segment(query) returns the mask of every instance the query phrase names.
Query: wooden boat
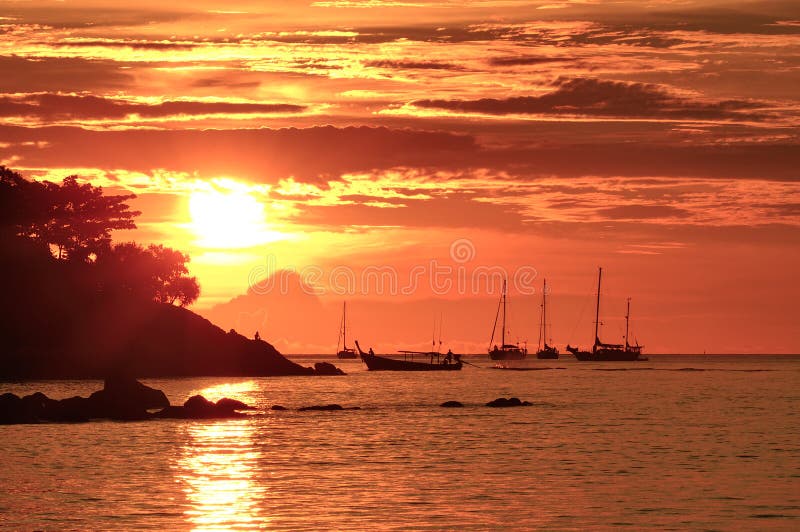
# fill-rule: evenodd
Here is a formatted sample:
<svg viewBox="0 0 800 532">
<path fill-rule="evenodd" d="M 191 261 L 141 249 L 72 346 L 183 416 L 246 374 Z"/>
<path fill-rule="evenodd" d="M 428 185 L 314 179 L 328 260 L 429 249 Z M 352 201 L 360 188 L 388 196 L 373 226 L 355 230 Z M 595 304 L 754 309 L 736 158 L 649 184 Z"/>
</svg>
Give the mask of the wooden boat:
<svg viewBox="0 0 800 532">
<path fill-rule="evenodd" d="M 642 346 L 629 344 L 630 297 L 627 302 L 626 324 L 624 344 L 610 344 L 601 342 L 599 338 L 599 323 L 600 291 L 602 275 L 602 268 L 599 268 L 596 307 L 595 332 L 595 341 L 591 352 L 587 351 L 581 351 L 576 347 L 566 346 L 567 351 L 573 354 L 578 361 L 643 361 L 648 359 L 641 356 Z"/>
<path fill-rule="evenodd" d="M 358 341 L 355 341 L 356 348 L 362 360 L 370 371 L 456 371 L 462 369 L 461 355 L 448 353 L 442 357 L 437 353 L 431 353 L 404 351 L 405 356 L 411 355 L 412 360 L 406 359 L 402 360 L 374 354 L 371 348 L 366 353 L 361 349 Z M 430 362 L 414 361 L 413 354 L 430 356 Z"/>
<path fill-rule="evenodd" d="M 539 337 L 536 355 L 537 359 L 559 359 L 559 352 L 557 348 L 547 344 L 547 337 L 546 306 L 547 287 L 546 289 L 546 278 L 543 282 L 541 313 L 539 332 Z"/>
<path fill-rule="evenodd" d="M 357 354 L 355 349 L 346 347 L 346 333 L 347 329 L 346 314 L 346 301 L 343 304 L 343 311 L 339 334 L 337 341 L 337 357 L 340 359 L 357 359 Z M 339 348 L 340 344 L 342 347 L 341 351 Z"/>
<path fill-rule="evenodd" d="M 519 360 L 524 359 L 527 355 L 527 348 L 518 346 L 520 344 L 507 344 L 505 340 L 507 307 L 506 294 L 506 282 L 504 279 L 502 289 L 501 298 L 498 307 L 491 338 L 489 344 L 492 346 L 496 330 L 496 327 L 501 307 L 503 312 L 501 332 L 501 343 L 499 347 L 495 345 L 489 349 L 489 356 L 491 360 Z"/>
</svg>

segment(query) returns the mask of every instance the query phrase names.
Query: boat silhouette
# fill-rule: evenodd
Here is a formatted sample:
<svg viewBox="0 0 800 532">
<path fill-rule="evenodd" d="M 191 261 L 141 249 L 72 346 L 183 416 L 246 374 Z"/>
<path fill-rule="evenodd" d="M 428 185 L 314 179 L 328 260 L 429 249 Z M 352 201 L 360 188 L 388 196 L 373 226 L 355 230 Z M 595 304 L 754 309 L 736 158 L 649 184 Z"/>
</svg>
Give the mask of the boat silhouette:
<svg viewBox="0 0 800 532">
<path fill-rule="evenodd" d="M 443 356 L 436 352 L 406 351 L 400 351 L 404 356 L 403 360 L 388 357 L 384 355 L 376 355 L 371 348 L 366 353 L 361 349 L 358 341 L 355 341 L 356 348 L 362 360 L 370 371 L 456 371 L 462 369 L 461 355 L 454 354 L 450 351 Z M 414 355 L 423 355 L 430 358 L 430 362 L 423 362 L 413 360 Z M 410 355 L 411 360 L 407 360 Z"/>
<path fill-rule="evenodd" d="M 340 359 L 357 359 L 357 354 L 355 348 L 348 348 L 346 342 L 346 333 L 347 329 L 346 314 L 346 300 L 343 304 L 343 310 L 342 317 L 337 344 L 337 357 Z M 341 351 L 339 348 L 340 344 L 342 347 Z"/>
<path fill-rule="evenodd" d="M 537 359 L 559 359 L 559 352 L 557 348 L 548 344 L 547 341 L 546 301 L 547 291 L 546 279 L 543 279 L 543 285 L 541 311 L 541 314 L 539 330 L 539 337 L 536 355 Z"/>
<path fill-rule="evenodd" d="M 489 350 L 489 356 L 491 360 L 519 360 L 524 359 L 527 355 L 527 348 L 518 346 L 520 344 L 507 344 L 505 339 L 507 307 L 506 294 L 507 288 L 505 279 L 503 282 L 501 295 L 489 345 L 492 346 L 496 330 L 497 323 L 501 307 L 503 312 L 501 331 L 501 342 L 500 346 L 494 345 Z"/>
<path fill-rule="evenodd" d="M 630 345 L 629 340 L 630 298 L 627 299 L 626 327 L 624 340 L 624 344 L 615 344 L 603 343 L 599 338 L 599 324 L 600 292 L 602 276 L 602 267 L 599 268 L 596 301 L 595 338 L 594 344 L 591 351 L 581 351 L 576 347 L 566 346 L 567 351 L 573 354 L 578 361 L 631 361 L 648 360 L 640 355 L 643 347 L 639 345 Z"/>
</svg>

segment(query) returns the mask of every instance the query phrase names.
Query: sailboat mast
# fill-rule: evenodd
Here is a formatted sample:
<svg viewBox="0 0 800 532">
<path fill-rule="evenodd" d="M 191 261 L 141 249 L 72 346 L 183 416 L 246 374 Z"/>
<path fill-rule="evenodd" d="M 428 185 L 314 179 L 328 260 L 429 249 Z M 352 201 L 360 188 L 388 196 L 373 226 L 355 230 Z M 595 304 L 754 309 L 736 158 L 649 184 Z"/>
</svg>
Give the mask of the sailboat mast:
<svg viewBox="0 0 800 532">
<path fill-rule="evenodd" d="M 539 331 L 539 336 L 538 340 L 537 349 L 541 349 L 542 345 L 542 339 L 546 344 L 545 313 L 545 306 L 546 278 L 544 281 L 542 295 L 541 314 L 540 318 Z"/>
<path fill-rule="evenodd" d="M 629 333 L 629 327 L 630 309 L 630 305 L 631 299 L 630 296 L 627 300 L 627 309 L 625 319 L 626 319 L 625 340 L 625 350 L 628 350 L 629 343 L 628 339 Z"/>
<path fill-rule="evenodd" d="M 343 349 L 346 349 L 346 302 L 347 301 L 343 302 L 343 308 L 342 327 Z"/>
<path fill-rule="evenodd" d="M 440 313 L 439 331 L 438 346 L 437 352 L 441 352 L 442 342 L 442 338 L 443 318 L 443 313 Z"/>
<path fill-rule="evenodd" d="M 599 267 L 597 292 L 596 307 L 595 333 L 595 337 L 593 347 L 593 353 L 595 353 L 597 349 L 597 345 L 599 336 L 599 315 L 600 295 L 601 285 L 602 271 L 602 267 Z"/>
<path fill-rule="evenodd" d="M 434 316 L 432 335 L 432 348 L 431 352 L 435 351 L 435 345 L 436 325 L 436 321 Z"/>
<path fill-rule="evenodd" d="M 542 319 L 542 336 L 545 347 L 547 344 L 547 330 L 546 325 L 547 327 L 546 316 L 546 291 L 547 293 L 546 284 L 546 279 L 543 280 Z"/>
<path fill-rule="evenodd" d="M 507 309 L 506 304 L 506 279 L 503 282 L 503 295 L 502 293 L 503 301 L 503 317 L 501 339 L 501 347 L 506 345 L 505 337 L 506 327 L 506 313 Z"/>
</svg>

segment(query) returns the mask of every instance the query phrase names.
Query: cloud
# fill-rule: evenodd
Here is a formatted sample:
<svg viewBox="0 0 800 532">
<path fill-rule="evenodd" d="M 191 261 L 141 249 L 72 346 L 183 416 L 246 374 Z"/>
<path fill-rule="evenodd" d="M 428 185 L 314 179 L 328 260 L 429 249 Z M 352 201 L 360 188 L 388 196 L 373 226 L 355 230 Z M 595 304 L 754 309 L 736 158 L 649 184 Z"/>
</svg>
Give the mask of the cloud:
<svg viewBox="0 0 800 532">
<path fill-rule="evenodd" d="M 133 39 L 120 40 L 114 39 L 87 39 L 77 40 L 73 39 L 71 40 L 62 40 L 57 42 L 39 43 L 58 48 L 66 47 L 77 48 L 103 47 L 112 48 L 130 48 L 140 50 L 190 50 L 204 43 L 160 41 Z"/>
<path fill-rule="evenodd" d="M 524 66 L 556 63 L 571 62 L 576 59 L 569 57 L 552 57 L 544 56 L 528 55 L 526 56 L 514 56 L 494 57 L 488 60 L 491 66 L 509 67 L 516 66 Z"/>
<path fill-rule="evenodd" d="M 98 8 L 59 4 L 37 5 L 27 5 L 21 2 L 14 6 L 5 6 L 3 14 L 18 20 L 23 20 L 27 23 L 62 29 L 75 29 L 134 26 L 139 26 L 161 22 L 174 22 L 190 16 L 188 12 L 171 11 L 167 9 L 137 9 L 113 7 Z"/>
<path fill-rule="evenodd" d="M 567 79 L 559 78 L 553 85 L 555 89 L 541 96 L 522 96 L 499 99 L 495 98 L 485 98 L 474 100 L 419 100 L 412 102 L 415 107 L 461 112 L 499 115 L 522 114 L 552 114 L 583 115 L 609 117 L 686 119 L 761 119 L 765 115 L 751 112 L 765 105 L 756 102 L 739 100 L 708 101 L 680 96 L 671 93 L 664 87 L 652 84 L 582 78 Z M 741 111 L 750 111 L 746 115 Z"/>
<path fill-rule="evenodd" d="M 4 73 L 0 78 L 0 93 L 20 93 L 48 91 L 118 90 L 128 88 L 133 82 L 133 77 L 128 70 L 123 69 L 122 64 L 109 60 L 88 60 L 79 58 L 63 57 L 25 58 L 12 55 L 10 56 L 0 56 L 0 72 Z"/>
<path fill-rule="evenodd" d="M 466 155 L 478 150 L 473 137 L 452 133 L 378 127 L 324 127 L 271 129 L 199 130 L 147 130 L 95 131 L 72 127 L 48 127 L 36 129 L 0 125 L 0 144 L 5 142 L 6 147 L 0 146 L 0 160 L 17 157 L 20 165 L 31 167 L 56 167 L 122 169 L 143 172 L 159 169 L 200 173 L 204 175 L 230 175 L 263 182 L 272 182 L 290 176 L 317 182 L 326 182 L 345 172 L 404 166 L 454 165 Z"/>
<path fill-rule="evenodd" d="M 365 66 L 381 68 L 400 69 L 418 69 L 451 70 L 456 70 L 460 68 L 456 65 L 451 63 L 436 61 L 424 61 L 402 60 L 375 60 L 364 62 Z"/>
<path fill-rule="evenodd" d="M 187 115 L 240 114 L 298 113 L 305 110 L 306 106 L 289 104 L 222 102 L 179 100 L 149 104 L 131 100 L 107 98 L 88 95 L 40 94 L 28 94 L 20 96 L 0 96 L 0 117 L 15 117 L 36 118 L 49 121 L 97 119 L 122 119 L 131 115 L 135 115 L 146 118 L 154 118 Z"/>
<path fill-rule="evenodd" d="M 680 218 L 689 216 L 690 212 L 684 209 L 667 205 L 643 205 L 633 204 L 631 205 L 622 205 L 600 209 L 596 212 L 601 216 L 614 220 L 623 220 L 627 219 L 638 220 L 644 220 L 668 218 Z"/>
<path fill-rule="evenodd" d="M 0 160 L 15 161 L 14 165 L 32 168 L 105 168 L 147 172 L 158 169 L 226 175 L 272 183 L 288 175 L 314 182 L 326 182 L 348 172 L 367 171 L 399 167 L 417 167 L 427 171 L 483 168 L 511 172 L 523 179 L 534 179 L 538 176 L 578 177 L 583 176 L 740 178 L 797 181 L 800 153 L 796 142 L 728 143 L 693 143 L 611 142 L 608 137 L 583 143 L 570 137 L 574 136 L 585 141 L 592 131 L 562 135 L 552 134 L 548 142 L 537 137 L 508 146 L 479 143 L 474 136 L 451 132 L 379 127 L 322 127 L 271 129 L 144 130 L 100 131 L 69 127 L 33 127 L 0 126 Z"/>
</svg>

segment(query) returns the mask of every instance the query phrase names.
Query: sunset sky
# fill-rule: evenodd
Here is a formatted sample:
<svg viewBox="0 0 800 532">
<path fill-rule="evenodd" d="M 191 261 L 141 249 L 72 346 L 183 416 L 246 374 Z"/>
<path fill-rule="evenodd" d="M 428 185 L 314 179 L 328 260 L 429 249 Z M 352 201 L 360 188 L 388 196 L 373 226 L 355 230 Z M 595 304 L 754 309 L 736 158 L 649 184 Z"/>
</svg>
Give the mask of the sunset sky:
<svg viewBox="0 0 800 532">
<path fill-rule="evenodd" d="M 590 347 L 597 266 L 604 266 L 602 339 L 620 342 L 626 298 L 631 297 L 634 335 L 648 353 L 800 353 L 800 4 L 796 1 L 449 1 L 402 0 L 163 2 L 144 0 L 131 7 L 104 1 L 0 1 L 0 163 L 33 178 L 57 180 L 74 173 L 114 193 L 136 193 L 132 207 L 142 212 L 136 230 L 115 233 L 115 240 L 163 243 L 189 253 L 203 293 L 193 309 L 223 327 L 261 336 L 285 353 L 334 352 L 342 301 L 349 301 L 351 336 L 379 351 L 430 345 L 434 322 L 441 323 L 444 350 L 485 352 L 498 302 L 498 282 L 482 282 L 479 271 L 507 272 L 510 284 L 510 338 L 536 346 L 542 278 L 548 278 L 553 342 Z"/>
</svg>

